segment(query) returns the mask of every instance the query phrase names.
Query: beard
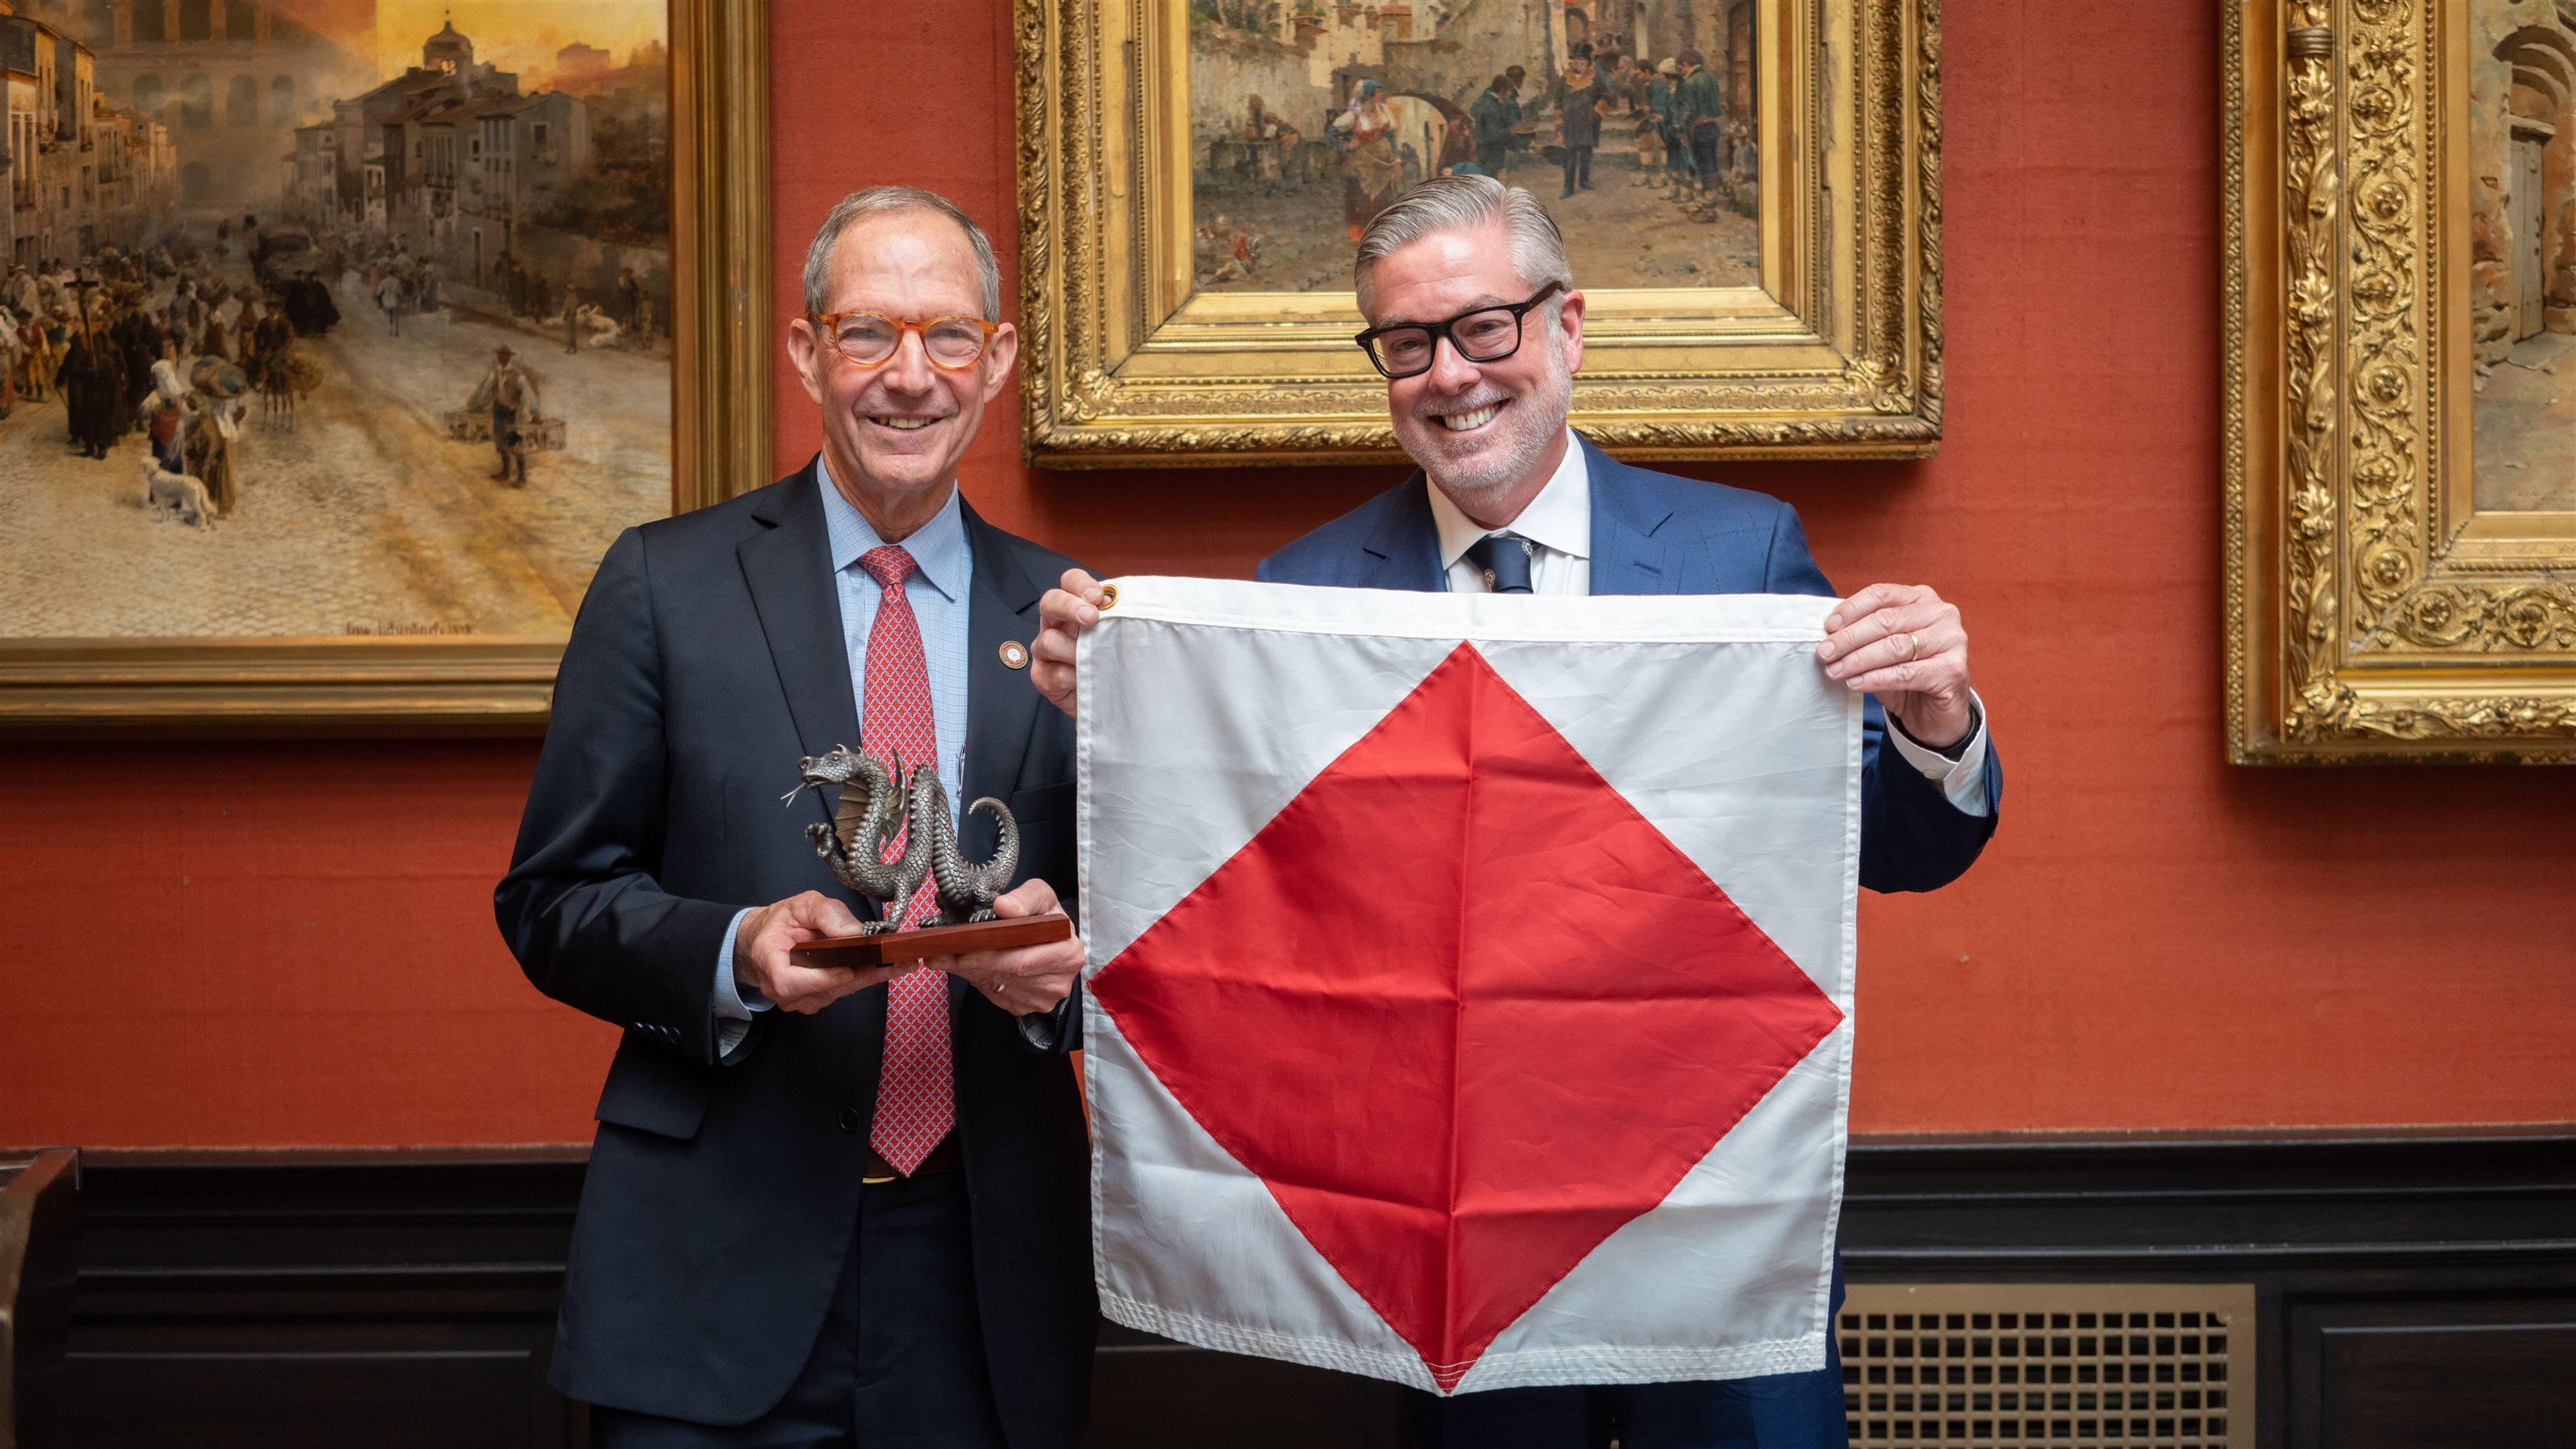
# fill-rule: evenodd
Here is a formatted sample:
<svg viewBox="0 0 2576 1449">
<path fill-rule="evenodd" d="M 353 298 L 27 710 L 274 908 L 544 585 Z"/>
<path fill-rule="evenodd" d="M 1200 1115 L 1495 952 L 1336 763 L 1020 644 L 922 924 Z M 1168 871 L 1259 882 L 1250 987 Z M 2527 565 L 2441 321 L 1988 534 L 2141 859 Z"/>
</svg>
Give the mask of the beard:
<svg viewBox="0 0 2576 1449">
<path fill-rule="evenodd" d="M 1492 505 L 1523 483 L 1567 423 L 1573 378 L 1560 343 L 1550 339 L 1550 366 L 1541 381 L 1523 396 L 1512 398 L 1490 427 L 1498 431 L 1467 457 L 1453 458 L 1441 449 L 1442 424 L 1429 418 L 1420 419 L 1429 436 L 1419 441 L 1404 439 L 1408 452 L 1433 483 L 1474 518 L 1494 513 Z M 1479 402 L 1471 393 L 1470 408 Z"/>
</svg>

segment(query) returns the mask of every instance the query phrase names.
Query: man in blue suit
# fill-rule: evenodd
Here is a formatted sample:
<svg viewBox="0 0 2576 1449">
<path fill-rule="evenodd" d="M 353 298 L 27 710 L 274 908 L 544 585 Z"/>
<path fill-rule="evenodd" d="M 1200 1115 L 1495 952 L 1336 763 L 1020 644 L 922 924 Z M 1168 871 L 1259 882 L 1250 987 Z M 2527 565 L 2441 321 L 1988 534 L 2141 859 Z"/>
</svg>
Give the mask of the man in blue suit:
<svg viewBox="0 0 2576 1449">
<path fill-rule="evenodd" d="M 572 631 L 511 868 L 495 892 L 499 925 L 529 977 L 544 993 L 620 1027 L 566 1270 L 552 1383 L 592 1408 L 593 1443 L 616 1449 L 835 1445 L 1071 1449 L 1080 1439 L 1098 1310 L 1091 1285 L 1086 1134 L 1069 1062 L 1079 941 L 936 960 L 913 972 L 809 967 L 789 956 L 797 942 L 857 931 L 856 901 L 815 855 L 803 827 L 826 816 L 811 799 L 781 808 L 797 760 L 845 744 L 935 765 L 952 802 L 998 796 L 1021 824 L 1019 880 L 996 905 L 1003 916 L 1041 913 L 1074 896 L 1072 727 L 1021 683 L 1037 598 L 1071 561 L 985 524 L 958 494 L 959 460 L 1015 358 L 990 244 L 963 211 L 927 192 L 879 186 L 840 202 L 813 241 L 789 349 L 823 419 L 822 454 L 787 478 L 719 505 L 627 531 L 607 550 Z M 995 849 L 990 814 L 960 826 L 970 859 Z"/>
<path fill-rule="evenodd" d="M 1423 183 L 1381 213 L 1363 235 L 1354 272 L 1360 308 L 1372 325 L 1359 338 L 1387 382 L 1392 428 L 1421 470 L 1359 508 L 1279 550 L 1258 567 L 1261 580 L 1312 585 L 1575 595 L 1785 593 L 1834 597 L 1789 506 L 1765 495 L 1628 467 L 1569 431 L 1571 382 L 1582 361 L 1584 295 L 1575 289 L 1557 229 L 1534 198 L 1486 177 L 1454 176 Z M 1866 692 L 1861 884 L 1878 891 L 1932 890 L 1959 876 L 1978 855 L 1997 822 L 2001 773 L 1969 678 L 1967 638 L 1957 608 L 1926 587 L 1877 584 L 1844 598 L 1829 615 L 1819 665 L 1852 690 Z M 1731 1381 L 1505 1390 L 1414 1402 L 1420 1438 L 1435 1449 L 1591 1449 L 1617 1439 L 1623 1449 L 1720 1449 L 1837 1446 L 1847 1442 L 1840 1373 L 1829 1335 L 1825 1369 Z M 1074 703 L 1074 642 L 1105 602 L 1093 578 L 1074 570 L 1043 598 L 1032 682 L 1068 712 Z"/>
</svg>

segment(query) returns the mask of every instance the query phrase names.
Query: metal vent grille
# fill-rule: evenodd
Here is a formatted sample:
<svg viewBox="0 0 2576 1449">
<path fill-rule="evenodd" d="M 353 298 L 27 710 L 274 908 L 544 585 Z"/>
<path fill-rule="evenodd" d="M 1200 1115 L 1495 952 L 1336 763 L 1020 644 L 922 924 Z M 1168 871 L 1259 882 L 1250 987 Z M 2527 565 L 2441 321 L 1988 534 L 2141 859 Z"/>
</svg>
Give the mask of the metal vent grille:
<svg viewBox="0 0 2576 1449">
<path fill-rule="evenodd" d="M 2251 1285 L 2089 1284 L 1851 1285 L 1838 1325 L 1850 1441 L 1855 1446 L 1971 1446 L 1982 1449 L 2249 1449 L 2253 1444 L 2254 1293 Z"/>
</svg>

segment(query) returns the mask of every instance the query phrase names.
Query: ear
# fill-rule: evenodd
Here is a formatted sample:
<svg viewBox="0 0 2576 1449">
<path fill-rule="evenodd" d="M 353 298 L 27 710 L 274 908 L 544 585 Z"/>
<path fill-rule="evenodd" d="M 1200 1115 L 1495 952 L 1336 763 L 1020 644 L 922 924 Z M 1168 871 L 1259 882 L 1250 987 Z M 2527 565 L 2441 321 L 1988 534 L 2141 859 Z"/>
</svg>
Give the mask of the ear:
<svg viewBox="0 0 2576 1449">
<path fill-rule="evenodd" d="M 816 332 L 810 317 L 800 316 L 792 320 L 787 339 L 787 347 L 793 364 L 810 400 L 819 405 L 825 401 L 820 368 L 828 363 L 828 354 Z"/>
<path fill-rule="evenodd" d="M 1569 372 L 1579 372 L 1582 364 L 1583 348 L 1582 324 L 1586 308 L 1586 298 L 1580 290 L 1567 293 L 1559 307 L 1559 322 L 1567 354 Z"/>
<path fill-rule="evenodd" d="M 1017 336 L 1015 328 L 1010 323 L 1002 323 L 992 337 L 984 358 L 985 376 L 984 402 L 990 403 L 1006 388 L 1017 354 Z"/>
</svg>

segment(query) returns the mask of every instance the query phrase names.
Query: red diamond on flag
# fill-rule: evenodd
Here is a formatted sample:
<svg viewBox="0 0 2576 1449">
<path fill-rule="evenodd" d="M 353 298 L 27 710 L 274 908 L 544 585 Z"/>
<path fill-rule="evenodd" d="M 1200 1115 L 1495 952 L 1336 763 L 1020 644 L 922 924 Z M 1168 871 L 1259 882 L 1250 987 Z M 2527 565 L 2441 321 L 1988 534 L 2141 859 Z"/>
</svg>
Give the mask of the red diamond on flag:
<svg viewBox="0 0 2576 1449">
<path fill-rule="evenodd" d="M 1493 1340 L 1611 1233 L 1657 1204 L 1839 1021 L 1842 1013 L 1778 947 L 1467 644 L 1461 644 L 1376 726 L 1323 770 L 1252 839 L 1092 978 L 1089 988 L 1154 1075 L 1235 1160 L 1258 1175 L 1309 1242 L 1418 1354 L 1442 1389 L 1453 1388 Z"/>
</svg>

